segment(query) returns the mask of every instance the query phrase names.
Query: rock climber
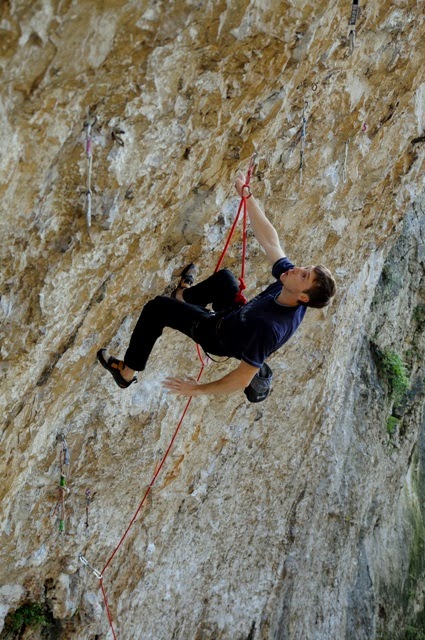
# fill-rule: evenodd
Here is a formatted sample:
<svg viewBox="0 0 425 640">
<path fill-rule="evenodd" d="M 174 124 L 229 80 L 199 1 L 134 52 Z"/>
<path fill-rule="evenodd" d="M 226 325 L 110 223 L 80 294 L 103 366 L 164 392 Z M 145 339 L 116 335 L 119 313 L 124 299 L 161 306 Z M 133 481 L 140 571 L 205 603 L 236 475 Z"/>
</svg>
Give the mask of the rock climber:
<svg viewBox="0 0 425 640">
<path fill-rule="evenodd" d="M 190 263 L 181 274 L 178 286 L 170 296 L 157 296 L 145 305 L 133 332 L 123 360 L 119 360 L 108 353 L 106 349 L 100 349 L 97 354 L 98 361 L 111 373 L 118 387 L 126 388 L 136 381 L 135 372 L 144 370 L 153 347 L 165 327 L 176 329 L 194 340 L 210 355 L 234 357 L 241 362 L 234 370 L 217 380 L 205 383 L 199 383 L 192 379 L 169 377 L 162 384 L 171 393 L 188 396 L 228 394 L 246 388 L 269 356 L 289 340 L 302 321 L 308 307 L 322 308 L 329 304 L 336 291 L 335 281 L 330 271 L 322 265 L 302 267 L 294 266 L 286 256 L 280 244 L 277 232 L 256 201 L 245 181 L 245 176 L 240 173 L 235 183 L 236 193 L 247 195 L 247 210 L 252 230 L 272 266 L 273 283 L 243 306 L 234 304 L 235 296 L 239 289 L 238 281 L 228 269 L 222 269 L 198 284 L 194 285 L 196 266 Z M 212 306 L 212 311 L 207 309 L 208 304 Z"/>
</svg>

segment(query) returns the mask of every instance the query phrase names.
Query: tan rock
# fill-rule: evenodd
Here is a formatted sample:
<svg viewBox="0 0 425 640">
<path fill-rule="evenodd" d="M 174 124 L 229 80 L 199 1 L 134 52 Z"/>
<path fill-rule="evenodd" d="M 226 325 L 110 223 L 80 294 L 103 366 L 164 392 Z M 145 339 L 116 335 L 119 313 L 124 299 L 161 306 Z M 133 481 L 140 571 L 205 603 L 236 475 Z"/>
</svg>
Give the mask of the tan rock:
<svg viewBox="0 0 425 640">
<path fill-rule="evenodd" d="M 196 376 L 200 366 L 191 341 L 167 329 L 139 383 L 122 393 L 94 360 L 102 344 L 122 356 L 143 303 L 171 288 L 174 273 L 189 261 L 197 261 L 201 278 L 212 272 L 235 212 L 234 178 L 256 148 L 260 165 L 251 185 L 295 263 L 326 263 L 337 275 L 339 294 L 331 309 L 310 312 L 298 334 L 271 359 L 275 382 L 271 398 L 257 407 L 247 403 L 242 392 L 226 398 L 195 398 L 169 457 L 126 541 L 105 572 L 104 583 L 119 638 L 123 640 L 362 639 L 404 628 L 423 613 L 423 565 L 412 583 L 409 560 L 420 557 L 421 516 L 420 486 L 423 385 L 423 178 L 425 99 L 423 71 L 423 17 L 414 1 L 362 5 L 353 54 L 348 49 L 349 4 L 295 2 L 163 2 L 37 1 L 30 4 L 12 0 L 0 7 L 1 237 L 2 462 L 1 466 L 2 584 L 11 591 L 0 603 L 1 620 L 30 594 L 45 598 L 66 640 L 107 636 L 109 626 L 95 575 L 77 560 L 80 553 L 100 572 L 134 514 L 177 425 L 185 400 L 164 395 L 160 382 L 168 374 Z M 371 353 L 370 341 L 401 354 L 408 363 L 411 394 L 396 435 L 391 438 L 385 426 L 393 408 Z M 59 534 L 56 507 L 60 474 L 58 433 L 65 435 L 71 454 L 64 534 Z M 255 239 L 250 235 L 247 276 L 249 297 L 269 283 L 269 269 Z M 93 130 L 92 227 L 86 228 L 86 162 L 83 125 L 89 111 L 98 117 Z M 235 362 L 208 367 L 205 381 L 224 375 Z M 241 245 L 236 240 L 225 264 L 238 271 Z M 307 119 L 302 182 L 299 171 L 303 109 Z M 414 595 L 404 610 L 400 604 L 408 586 Z M 93 495 L 86 527 L 86 489 Z M 121 128 L 123 147 L 111 134 Z"/>
</svg>

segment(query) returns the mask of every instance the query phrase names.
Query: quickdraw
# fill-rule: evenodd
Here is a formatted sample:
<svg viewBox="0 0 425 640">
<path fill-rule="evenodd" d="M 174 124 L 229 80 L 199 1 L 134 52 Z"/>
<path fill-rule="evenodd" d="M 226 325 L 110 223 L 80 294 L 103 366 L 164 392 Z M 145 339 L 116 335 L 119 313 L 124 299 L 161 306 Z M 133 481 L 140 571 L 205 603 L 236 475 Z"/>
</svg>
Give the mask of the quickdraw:
<svg viewBox="0 0 425 640">
<path fill-rule="evenodd" d="M 345 142 L 345 149 L 343 166 L 342 175 L 343 179 L 343 183 L 345 184 L 347 180 L 347 168 L 348 148 L 350 140 L 351 139 L 347 139 L 349 140 Z"/>
<path fill-rule="evenodd" d="M 55 515 L 59 512 L 59 522 L 58 527 L 61 534 L 65 533 L 66 517 L 65 501 L 68 494 L 69 494 L 69 490 L 67 486 L 67 478 L 69 477 L 70 457 L 70 452 L 65 438 L 63 434 L 57 434 L 57 441 L 61 444 L 61 448 L 59 456 L 60 470 L 60 479 L 58 487 L 59 497 L 54 510 Z"/>
<path fill-rule="evenodd" d="M 300 156 L 299 173 L 299 183 L 301 186 L 303 179 L 303 170 L 305 165 L 304 160 L 305 147 L 306 131 L 307 119 L 305 113 L 309 103 L 305 100 L 304 104 L 302 116 L 301 133 Z"/>
<path fill-rule="evenodd" d="M 86 194 L 86 214 L 87 226 L 91 228 L 92 193 L 91 186 L 92 163 L 93 155 L 93 145 L 92 130 L 97 121 L 97 116 L 93 116 L 89 113 L 84 125 L 84 129 L 86 130 L 85 147 L 85 151 L 87 159 L 87 164 L 88 166 L 87 171 Z"/>
<path fill-rule="evenodd" d="M 99 580 L 103 579 L 102 573 L 101 573 L 90 564 L 85 557 L 81 554 L 79 554 L 79 560 L 86 566 L 90 569 Z"/>
<path fill-rule="evenodd" d="M 351 55 L 354 51 L 355 43 L 356 32 L 355 28 L 360 9 L 359 4 L 359 0 L 353 0 L 352 4 L 350 20 L 349 21 L 349 50 Z"/>
<path fill-rule="evenodd" d="M 88 534 L 89 528 L 89 508 L 93 500 L 94 496 L 94 494 L 92 495 L 91 491 L 88 487 L 85 492 L 85 511 L 86 515 L 85 524 L 85 528 L 86 534 Z"/>
<path fill-rule="evenodd" d="M 117 126 L 115 126 L 112 131 L 112 137 L 115 142 L 120 146 L 124 147 L 124 140 L 122 139 L 122 135 L 124 135 L 125 131 L 121 128 Z"/>
</svg>

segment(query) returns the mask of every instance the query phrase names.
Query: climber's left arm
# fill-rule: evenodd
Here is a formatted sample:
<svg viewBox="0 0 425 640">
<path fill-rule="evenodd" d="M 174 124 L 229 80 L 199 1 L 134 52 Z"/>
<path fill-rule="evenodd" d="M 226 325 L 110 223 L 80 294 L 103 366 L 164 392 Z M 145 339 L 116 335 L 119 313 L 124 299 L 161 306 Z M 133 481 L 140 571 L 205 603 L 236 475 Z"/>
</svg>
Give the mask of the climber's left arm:
<svg viewBox="0 0 425 640">
<path fill-rule="evenodd" d="M 187 396 L 212 395 L 223 395 L 233 393 L 248 386 L 259 369 L 243 361 L 242 360 L 238 367 L 223 377 L 215 381 L 201 384 L 192 379 L 182 379 L 173 377 L 169 377 L 164 380 L 163 385 L 170 393 Z"/>
</svg>

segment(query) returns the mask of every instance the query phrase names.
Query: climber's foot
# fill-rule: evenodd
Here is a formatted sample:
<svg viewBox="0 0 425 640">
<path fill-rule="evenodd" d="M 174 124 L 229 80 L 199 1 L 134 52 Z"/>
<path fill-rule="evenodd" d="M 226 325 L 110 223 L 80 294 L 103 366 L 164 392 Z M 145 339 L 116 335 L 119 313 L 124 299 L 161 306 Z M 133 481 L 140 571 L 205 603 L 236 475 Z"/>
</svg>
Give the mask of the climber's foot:
<svg viewBox="0 0 425 640">
<path fill-rule="evenodd" d="M 194 263 L 189 263 L 183 270 L 180 275 L 180 280 L 178 285 L 176 289 L 171 293 L 171 297 L 183 301 L 183 293 L 185 289 L 190 288 L 193 284 L 195 280 L 197 269 Z"/>
<path fill-rule="evenodd" d="M 124 362 L 117 359 L 109 354 L 106 349 L 102 348 L 97 353 L 97 358 L 100 363 L 106 370 L 110 372 L 114 379 L 117 385 L 121 388 L 128 388 L 132 383 L 137 382 L 137 377 L 133 377 L 128 381 L 124 376 L 125 367 Z"/>
</svg>

